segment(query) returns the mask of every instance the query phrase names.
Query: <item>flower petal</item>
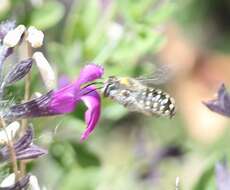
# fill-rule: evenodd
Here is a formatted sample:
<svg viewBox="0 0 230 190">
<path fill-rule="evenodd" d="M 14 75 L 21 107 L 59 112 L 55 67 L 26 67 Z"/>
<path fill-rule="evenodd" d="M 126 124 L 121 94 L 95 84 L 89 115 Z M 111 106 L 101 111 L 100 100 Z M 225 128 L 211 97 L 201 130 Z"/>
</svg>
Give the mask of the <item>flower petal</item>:
<svg viewBox="0 0 230 190">
<path fill-rule="evenodd" d="M 101 66 L 94 64 L 90 64 L 88 65 L 87 65 L 82 69 L 78 78 L 74 83 L 76 88 L 76 90 L 78 90 L 82 84 L 90 82 L 97 79 L 101 78 L 104 72 L 103 66 L 102 68 Z"/>
<path fill-rule="evenodd" d="M 43 53 L 41 52 L 35 52 L 32 56 L 35 61 L 36 65 L 38 68 L 44 83 L 48 90 L 50 90 L 54 88 L 56 83 L 56 78 L 55 73 L 53 69 L 48 61 L 45 57 Z"/>
<path fill-rule="evenodd" d="M 59 113 L 59 114 L 72 112 L 75 108 L 76 104 L 79 100 L 77 96 L 76 97 L 75 87 L 71 84 L 66 86 L 61 89 L 60 89 L 53 93 L 50 104 L 49 105 L 50 110 L 54 110 L 51 112 Z"/>
<path fill-rule="evenodd" d="M 33 131 L 32 127 L 29 127 L 24 135 L 18 140 L 14 144 L 14 148 L 17 160 L 31 159 L 35 159 L 45 154 L 47 154 L 47 150 L 44 149 L 32 144 L 33 136 Z M 0 149 L 0 162 L 3 162 L 9 160 L 10 156 L 9 153 L 8 148 L 9 147 L 5 146 Z"/>
<path fill-rule="evenodd" d="M 88 108 L 88 109 L 85 114 L 85 119 L 87 126 L 86 130 L 83 133 L 81 137 L 81 141 L 86 140 L 88 137 L 92 132 L 95 128 L 100 116 L 100 111 L 101 113 L 100 106 L 101 102 L 100 95 L 95 91 L 91 91 L 95 89 L 94 87 L 87 87 L 87 91 L 88 89 L 90 93 L 87 94 L 81 97 L 81 100 L 85 103 Z"/>
<path fill-rule="evenodd" d="M 44 33 L 33 26 L 30 26 L 27 31 L 28 31 L 28 35 L 26 40 L 30 43 L 33 48 L 38 48 L 42 46 L 43 44 L 44 37 Z"/>
<path fill-rule="evenodd" d="M 8 141 L 8 137 L 10 141 L 11 140 L 15 137 L 15 136 L 20 127 L 20 123 L 16 121 L 11 123 L 4 129 L 6 130 L 1 129 L 3 130 L 0 130 L 0 144 Z"/>
<path fill-rule="evenodd" d="M 14 145 L 14 148 L 16 152 L 21 151 L 27 148 L 31 145 L 33 138 L 33 129 L 34 128 L 30 127 L 26 130 L 26 133 L 18 140 L 17 141 Z"/>
<path fill-rule="evenodd" d="M 0 185 L 0 190 L 17 190 L 25 188 L 28 184 L 29 182 L 30 176 L 29 174 L 21 178 L 15 183 L 15 174 L 11 174 L 5 178 Z"/>
<path fill-rule="evenodd" d="M 31 190 L 40 190 L 40 187 L 36 176 L 32 175 L 31 174 L 29 181 L 29 185 Z"/>
<path fill-rule="evenodd" d="M 18 152 L 16 152 L 17 161 L 18 160 L 34 159 L 35 159 L 39 157 L 48 153 L 48 151 L 35 145 L 31 145 L 31 146 L 25 149 Z"/>
<path fill-rule="evenodd" d="M 24 35 L 22 34 L 26 31 L 26 27 L 24 25 L 20 25 L 18 26 L 14 29 L 9 31 L 4 37 L 3 40 L 3 44 L 8 47 L 14 47 L 18 44 L 19 44 L 20 41 L 22 36 Z"/>
<path fill-rule="evenodd" d="M 230 117 L 230 96 L 228 92 L 227 92 L 225 87 L 224 84 L 222 84 L 219 89 L 218 92 L 218 97 L 215 99 L 211 100 L 207 102 L 203 102 L 210 110 L 218 113 L 225 116 Z"/>
</svg>

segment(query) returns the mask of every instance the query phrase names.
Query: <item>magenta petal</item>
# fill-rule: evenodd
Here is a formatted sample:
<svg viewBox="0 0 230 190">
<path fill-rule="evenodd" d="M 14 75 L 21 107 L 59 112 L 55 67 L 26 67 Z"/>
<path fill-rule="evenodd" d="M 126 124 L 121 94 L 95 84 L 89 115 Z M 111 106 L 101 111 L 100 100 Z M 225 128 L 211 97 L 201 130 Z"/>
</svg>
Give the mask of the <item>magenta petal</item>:
<svg viewBox="0 0 230 190">
<path fill-rule="evenodd" d="M 72 83 L 58 90 L 53 94 L 52 99 L 49 105 L 49 108 L 53 110 L 54 112 L 59 113 L 65 113 L 72 112 L 75 108 L 76 105 L 79 100 L 76 96 L 75 88 Z"/>
<path fill-rule="evenodd" d="M 85 119 L 87 126 L 86 130 L 83 133 L 81 137 L 81 141 L 86 140 L 95 128 L 100 116 L 101 109 L 100 106 L 101 102 L 100 95 L 95 91 L 93 91 L 88 94 L 81 97 L 81 100 L 85 103 L 88 108 L 88 109 L 85 114 Z M 89 87 L 86 89 L 90 91 L 94 89 L 95 88 Z"/>
<path fill-rule="evenodd" d="M 76 90 L 77 89 L 79 89 L 82 84 L 90 82 L 97 79 L 101 78 L 104 72 L 103 66 L 102 68 L 101 66 L 94 64 L 91 64 L 87 65 L 82 69 L 78 78 L 74 83 L 75 83 Z"/>
<path fill-rule="evenodd" d="M 53 96 L 50 104 L 50 108 L 53 108 L 53 111 L 57 113 L 65 113 L 72 112 L 75 108 L 76 105 L 79 101 L 81 97 L 80 91 L 80 86 L 85 83 L 92 81 L 99 78 L 102 76 L 104 71 L 102 67 L 94 64 L 91 64 L 87 65 L 82 69 L 78 78 L 73 84 L 70 84 L 56 91 Z"/>
</svg>

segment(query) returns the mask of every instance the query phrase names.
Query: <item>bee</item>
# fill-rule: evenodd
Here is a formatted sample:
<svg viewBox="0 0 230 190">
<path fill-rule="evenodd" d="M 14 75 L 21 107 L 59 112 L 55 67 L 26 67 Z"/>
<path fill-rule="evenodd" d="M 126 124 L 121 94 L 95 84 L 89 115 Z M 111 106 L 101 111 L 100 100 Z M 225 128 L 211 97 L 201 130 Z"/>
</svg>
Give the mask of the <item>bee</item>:
<svg viewBox="0 0 230 190">
<path fill-rule="evenodd" d="M 173 98 L 167 93 L 162 91 L 161 89 L 149 87 L 143 83 L 146 80 L 136 78 L 126 77 L 122 77 L 110 76 L 104 83 L 102 90 L 103 95 L 112 99 L 127 108 L 128 110 L 142 113 L 149 116 L 160 116 L 173 117 L 175 114 L 175 102 Z"/>
</svg>

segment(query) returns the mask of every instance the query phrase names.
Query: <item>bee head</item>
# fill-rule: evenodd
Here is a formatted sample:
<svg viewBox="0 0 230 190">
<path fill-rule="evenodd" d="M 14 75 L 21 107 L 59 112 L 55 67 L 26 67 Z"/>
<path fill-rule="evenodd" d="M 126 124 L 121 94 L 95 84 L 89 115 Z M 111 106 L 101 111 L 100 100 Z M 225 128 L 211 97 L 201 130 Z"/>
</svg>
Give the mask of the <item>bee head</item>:
<svg viewBox="0 0 230 190">
<path fill-rule="evenodd" d="M 112 91 L 117 89 L 119 85 L 118 81 L 119 81 L 117 77 L 115 76 L 109 76 L 109 77 L 104 83 L 104 88 L 102 90 L 103 95 L 106 97 L 110 96 L 111 92 Z"/>
</svg>

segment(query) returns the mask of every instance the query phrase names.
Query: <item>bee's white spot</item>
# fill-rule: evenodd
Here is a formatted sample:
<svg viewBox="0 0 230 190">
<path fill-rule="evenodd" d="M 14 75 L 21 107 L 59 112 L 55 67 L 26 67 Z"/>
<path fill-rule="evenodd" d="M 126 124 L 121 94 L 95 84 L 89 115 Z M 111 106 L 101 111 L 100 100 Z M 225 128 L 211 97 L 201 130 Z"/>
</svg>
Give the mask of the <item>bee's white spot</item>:
<svg viewBox="0 0 230 190">
<path fill-rule="evenodd" d="M 161 90 L 157 90 L 157 94 L 161 94 L 163 92 Z"/>
<path fill-rule="evenodd" d="M 175 104 L 175 100 L 172 98 L 170 98 L 171 103 L 174 104 Z"/>
<path fill-rule="evenodd" d="M 167 98 L 170 98 L 170 95 L 169 94 L 165 94 L 166 99 Z"/>
<path fill-rule="evenodd" d="M 143 92 L 142 95 L 145 96 L 146 96 L 146 92 Z"/>
<path fill-rule="evenodd" d="M 162 100 L 161 103 L 162 105 L 166 104 L 169 100 L 170 99 L 166 98 Z"/>
<path fill-rule="evenodd" d="M 146 105 L 149 106 L 150 106 L 151 102 L 150 101 L 146 101 Z"/>
<path fill-rule="evenodd" d="M 165 106 L 160 106 L 160 111 L 164 110 Z"/>
<path fill-rule="evenodd" d="M 152 111 L 155 112 L 158 110 L 156 108 L 152 108 Z"/>
<path fill-rule="evenodd" d="M 150 93 L 149 92 L 148 97 L 152 97 L 153 95 L 154 94 Z"/>
<path fill-rule="evenodd" d="M 146 106 L 145 109 L 151 109 L 151 107 L 150 106 Z"/>
<path fill-rule="evenodd" d="M 167 110 L 163 113 L 166 115 L 170 115 L 170 111 L 168 110 Z"/>
<path fill-rule="evenodd" d="M 140 100 L 139 102 L 140 104 L 144 104 L 144 100 Z"/>
<path fill-rule="evenodd" d="M 159 95 L 157 95 L 155 98 L 156 102 L 157 101 L 162 97 Z"/>
<path fill-rule="evenodd" d="M 170 110 L 172 110 L 175 106 L 172 104 L 169 105 Z"/>
<path fill-rule="evenodd" d="M 154 103 L 153 106 L 153 108 L 156 108 L 158 105 L 158 103 Z"/>
</svg>

